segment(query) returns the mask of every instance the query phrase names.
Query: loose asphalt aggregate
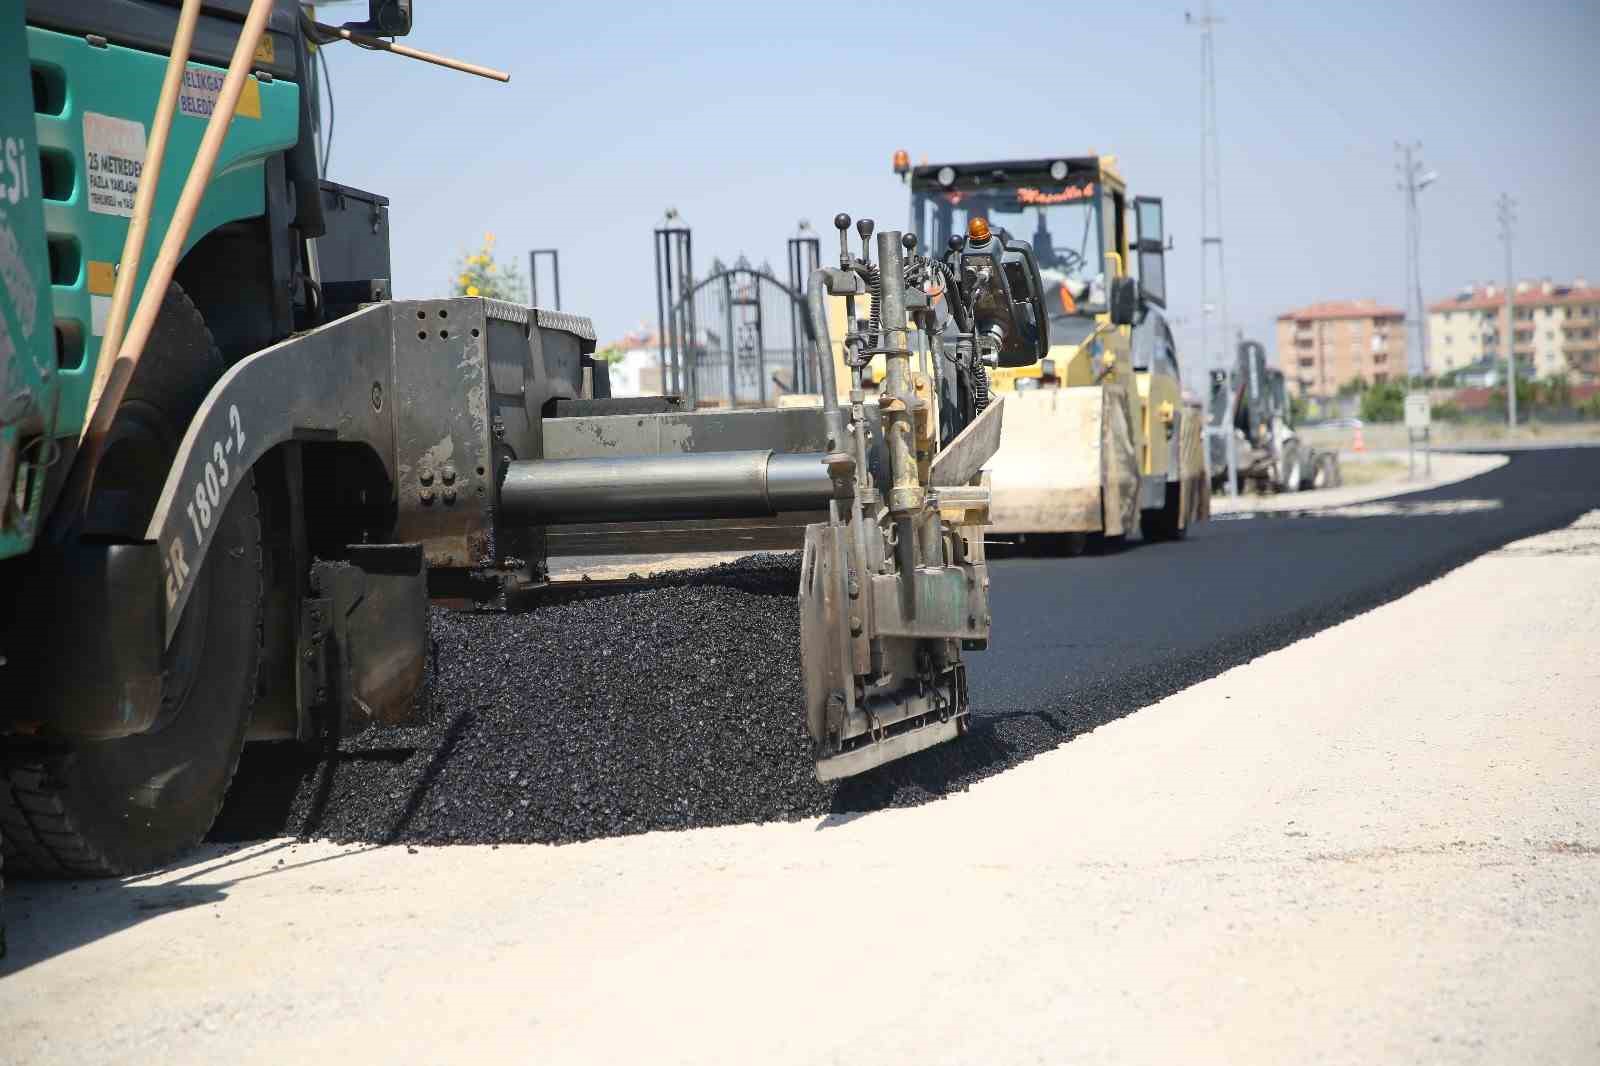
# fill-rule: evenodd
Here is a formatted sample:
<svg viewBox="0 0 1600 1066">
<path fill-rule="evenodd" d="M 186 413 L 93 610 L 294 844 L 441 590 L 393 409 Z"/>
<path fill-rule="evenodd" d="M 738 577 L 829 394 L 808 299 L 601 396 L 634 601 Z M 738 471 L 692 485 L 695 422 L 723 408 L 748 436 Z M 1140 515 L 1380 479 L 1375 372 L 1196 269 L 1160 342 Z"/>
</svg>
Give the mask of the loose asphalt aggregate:
<svg viewBox="0 0 1600 1066">
<path fill-rule="evenodd" d="M 768 555 L 616 589 L 578 589 L 517 614 L 434 612 L 433 701 L 429 719 L 413 727 L 371 730 L 320 754 L 285 744 L 249 748 L 212 839 L 233 841 L 285 834 L 349 841 L 428 843 L 566 842 L 654 830 L 789 819 L 920 803 L 958 790 L 1159 699 L 1401 595 L 1508 541 L 1566 525 L 1600 502 L 1600 451 L 1572 449 L 1518 453 L 1492 473 L 1363 512 L 1235 517 L 1198 524 L 1183 543 L 1128 543 L 1079 559 L 1011 555 L 991 560 L 993 627 L 990 650 L 967 654 L 974 726 L 965 737 L 833 786 L 816 783 L 800 705 L 796 556 Z M 1338 663 L 1324 676 L 1305 678 L 1307 686 L 1338 685 Z"/>
</svg>

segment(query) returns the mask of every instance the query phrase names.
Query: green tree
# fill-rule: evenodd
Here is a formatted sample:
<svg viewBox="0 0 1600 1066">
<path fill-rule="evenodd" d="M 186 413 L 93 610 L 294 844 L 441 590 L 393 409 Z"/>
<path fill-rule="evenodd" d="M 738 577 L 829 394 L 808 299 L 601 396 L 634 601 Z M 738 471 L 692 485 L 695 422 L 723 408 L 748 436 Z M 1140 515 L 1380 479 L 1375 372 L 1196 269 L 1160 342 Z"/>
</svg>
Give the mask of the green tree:
<svg viewBox="0 0 1600 1066">
<path fill-rule="evenodd" d="M 459 257 L 451 285 L 452 294 L 458 296 L 475 296 L 525 304 L 529 298 L 527 288 L 514 263 L 500 263 L 495 259 L 494 250 L 495 239 L 493 233 L 486 233 L 483 242 L 477 251 Z"/>
<path fill-rule="evenodd" d="M 1342 398 L 1359 395 L 1366 392 L 1370 387 L 1368 382 L 1360 375 L 1353 379 L 1342 384 L 1338 390 L 1338 396 Z"/>
</svg>

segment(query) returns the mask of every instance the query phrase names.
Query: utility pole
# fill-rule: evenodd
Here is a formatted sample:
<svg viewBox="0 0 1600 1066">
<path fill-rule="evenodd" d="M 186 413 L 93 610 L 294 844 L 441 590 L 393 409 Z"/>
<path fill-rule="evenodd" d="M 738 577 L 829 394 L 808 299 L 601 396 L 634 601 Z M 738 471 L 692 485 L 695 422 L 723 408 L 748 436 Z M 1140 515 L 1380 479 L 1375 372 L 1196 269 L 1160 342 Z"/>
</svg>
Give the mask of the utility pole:
<svg viewBox="0 0 1600 1066">
<path fill-rule="evenodd" d="M 1406 284 L 1408 331 L 1408 374 L 1413 377 L 1425 376 L 1428 368 L 1426 323 L 1420 275 L 1420 220 L 1418 193 L 1436 180 L 1438 176 L 1435 172 L 1426 170 L 1419 157 L 1421 142 L 1396 143 L 1395 147 L 1398 154 L 1397 168 L 1400 178 L 1397 186 L 1405 195 L 1406 229 Z"/>
<path fill-rule="evenodd" d="M 1233 364 L 1228 354 L 1229 330 L 1222 230 L 1220 152 L 1217 117 L 1213 28 L 1225 20 L 1212 14 L 1210 0 L 1206 0 L 1203 13 L 1197 16 L 1185 11 L 1186 24 L 1199 29 L 1201 35 L 1202 115 L 1202 134 L 1200 327 L 1202 359 L 1212 366 L 1230 370 Z M 1216 292 L 1214 302 L 1211 283 L 1214 269 Z"/>
<path fill-rule="evenodd" d="M 1505 323 L 1503 329 L 1508 377 L 1507 398 L 1508 428 L 1514 432 L 1517 426 L 1516 388 L 1517 382 L 1514 342 L 1515 329 L 1514 310 L 1515 283 L 1512 271 L 1512 238 L 1515 219 L 1515 202 L 1507 193 L 1502 193 L 1497 202 L 1497 210 L 1500 227 L 1500 237 L 1505 249 Z"/>
</svg>

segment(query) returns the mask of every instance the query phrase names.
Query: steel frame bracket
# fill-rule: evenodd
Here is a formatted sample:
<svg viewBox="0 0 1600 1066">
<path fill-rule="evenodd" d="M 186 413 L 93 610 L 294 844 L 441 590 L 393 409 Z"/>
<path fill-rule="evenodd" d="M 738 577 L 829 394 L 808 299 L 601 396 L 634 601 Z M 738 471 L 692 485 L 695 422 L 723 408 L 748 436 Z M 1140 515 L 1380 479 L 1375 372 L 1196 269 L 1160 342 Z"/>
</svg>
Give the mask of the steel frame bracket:
<svg viewBox="0 0 1600 1066">
<path fill-rule="evenodd" d="M 302 601 L 300 635 L 297 651 L 302 740 L 329 735 L 350 736 L 374 724 L 404 725 L 413 723 L 426 708 L 429 696 L 424 683 L 429 648 L 427 570 L 421 544 L 346 546 L 346 560 L 316 562 L 311 572 L 312 595 Z"/>
</svg>

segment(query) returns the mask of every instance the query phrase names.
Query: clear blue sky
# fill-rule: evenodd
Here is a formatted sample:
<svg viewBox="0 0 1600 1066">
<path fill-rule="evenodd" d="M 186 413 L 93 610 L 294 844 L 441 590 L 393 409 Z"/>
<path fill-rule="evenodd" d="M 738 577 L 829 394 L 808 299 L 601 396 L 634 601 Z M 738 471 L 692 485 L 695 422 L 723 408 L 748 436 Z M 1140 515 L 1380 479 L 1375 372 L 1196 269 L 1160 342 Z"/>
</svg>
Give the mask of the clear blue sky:
<svg viewBox="0 0 1600 1066">
<path fill-rule="evenodd" d="M 1199 278 L 1199 39 L 1178 3 L 1072 5 L 901 3 L 601 4 L 417 0 L 412 45 L 512 71 L 508 86 L 339 45 L 328 52 L 338 111 L 330 177 L 391 197 L 395 293 L 420 297 L 444 293 L 454 260 L 487 229 L 521 261 L 532 245 L 561 249 L 564 308 L 592 316 L 602 341 L 655 318 L 651 229 L 670 204 L 693 228 L 698 267 L 743 253 L 783 268 L 785 240 L 806 217 L 830 240 L 836 211 L 904 226 L 908 195 L 889 169 L 894 148 L 935 160 L 1116 153 L 1134 192 L 1167 198 L 1169 291 L 1181 349 L 1194 350 Z M 1600 2 L 1272 4 L 1216 0 L 1219 116 L 1231 320 L 1271 346 L 1275 314 L 1314 300 L 1371 297 L 1404 307 L 1403 205 L 1396 187 L 1395 140 L 1418 140 L 1439 181 L 1423 193 L 1423 281 L 1426 300 L 1504 274 L 1493 203 L 1502 190 L 1518 199 L 1517 274 L 1600 280 L 1600 146 Z M 360 7 L 323 7 L 325 21 L 359 17 Z M 974 79 L 972 92 L 952 87 L 958 72 Z"/>
</svg>

